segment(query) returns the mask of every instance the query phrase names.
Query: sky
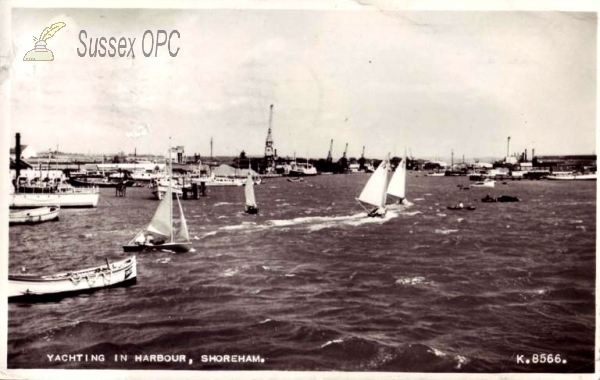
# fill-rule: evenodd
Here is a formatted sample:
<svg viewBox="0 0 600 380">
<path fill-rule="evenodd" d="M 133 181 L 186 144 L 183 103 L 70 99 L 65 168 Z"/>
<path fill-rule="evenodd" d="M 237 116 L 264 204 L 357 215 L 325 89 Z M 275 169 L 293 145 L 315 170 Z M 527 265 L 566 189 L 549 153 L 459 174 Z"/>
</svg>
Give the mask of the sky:
<svg viewBox="0 0 600 380">
<path fill-rule="evenodd" d="M 40 151 L 58 148 L 62 151 L 101 154 L 111 153 L 166 154 L 169 145 L 183 145 L 187 154 L 210 155 L 210 137 L 214 140 L 214 155 L 263 155 L 269 120 L 269 106 L 274 103 L 273 126 L 274 145 L 280 156 L 325 157 L 333 138 L 333 158 L 340 157 L 347 142 L 349 157 L 359 157 L 364 145 L 367 157 L 376 158 L 408 152 L 416 157 L 447 158 L 452 150 L 456 157 L 500 157 L 507 154 L 507 137 L 511 136 L 510 153 L 534 149 L 537 154 L 595 154 L 597 21 L 595 13 L 555 12 L 500 12 L 340 10 L 231 10 L 13 9 L 12 26 L 15 58 L 11 80 L 11 134 L 21 132 L 23 142 Z M 91 38 L 135 38 L 135 58 L 77 56 L 83 48 L 78 36 L 81 30 L 87 31 L 86 46 Z M 145 30 L 178 30 L 180 36 L 171 43 L 180 49 L 177 57 L 170 57 L 165 46 L 149 58 L 142 54 L 142 40 Z M 51 62 L 25 62 L 21 60 L 44 28 L 60 20 L 67 25 L 47 41 L 56 59 Z"/>
</svg>

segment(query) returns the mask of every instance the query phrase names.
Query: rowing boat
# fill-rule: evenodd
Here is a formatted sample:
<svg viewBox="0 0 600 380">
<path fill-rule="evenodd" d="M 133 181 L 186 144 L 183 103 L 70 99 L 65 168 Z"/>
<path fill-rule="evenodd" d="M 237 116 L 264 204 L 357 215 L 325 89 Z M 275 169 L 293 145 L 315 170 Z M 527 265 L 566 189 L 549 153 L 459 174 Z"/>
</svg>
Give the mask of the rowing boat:
<svg viewBox="0 0 600 380">
<path fill-rule="evenodd" d="M 110 263 L 101 266 L 80 270 L 66 272 L 50 275 L 8 275 L 8 298 L 35 297 L 89 291 L 93 289 L 117 286 L 136 282 L 136 257 L 132 256 L 124 260 Z"/>
<path fill-rule="evenodd" d="M 9 214 L 9 225 L 18 224 L 30 224 L 39 223 L 47 221 L 58 220 L 59 216 L 60 206 L 53 206 L 51 207 L 43 207 L 32 209 L 23 210 L 19 210 L 15 211 L 11 210 Z"/>
</svg>

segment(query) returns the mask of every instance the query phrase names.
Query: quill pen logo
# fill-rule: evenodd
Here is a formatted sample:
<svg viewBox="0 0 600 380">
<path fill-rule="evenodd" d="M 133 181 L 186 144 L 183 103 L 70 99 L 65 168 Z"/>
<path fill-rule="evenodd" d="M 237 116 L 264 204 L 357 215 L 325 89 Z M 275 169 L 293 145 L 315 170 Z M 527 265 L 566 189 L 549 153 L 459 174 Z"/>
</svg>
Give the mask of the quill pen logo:
<svg viewBox="0 0 600 380">
<path fill-rule="evenodd" d="M 39 38 L 34 37 L 34 41 L 36 41 L 34 49 L 27 52 L 22 61 L 53 61 L 54 57 L 53 52 L 46 47 L 47 45 L 46 41 L 50 38 L 53 37 L 56 32 L 67 25 L 63 22 L 57 22 L 48 27 L 44 29 Z"/>
</svg>

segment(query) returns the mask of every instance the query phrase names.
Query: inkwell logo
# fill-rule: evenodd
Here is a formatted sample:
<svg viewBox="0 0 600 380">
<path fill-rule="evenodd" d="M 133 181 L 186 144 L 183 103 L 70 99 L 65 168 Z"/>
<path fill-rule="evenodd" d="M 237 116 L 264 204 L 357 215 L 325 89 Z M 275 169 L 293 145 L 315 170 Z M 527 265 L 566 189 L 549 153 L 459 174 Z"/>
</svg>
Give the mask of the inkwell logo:
<svg viewBox="0 0 600 380">
<path fill-rule="evenodd" d="M 34 36 L 34 41 L 36 41 L 34 49 L 27 52 L 23 59 L 25 61 L 53 61 L 54 59 L 53 52 L 46 47 L 47 44 L 46 41 L 53 36 L 59 30 L 67 25 L 63 22 L 58 22 L 53 24 L 49 27 L 46 27 L 41 34 L 39 39 Z"/>
</svg>

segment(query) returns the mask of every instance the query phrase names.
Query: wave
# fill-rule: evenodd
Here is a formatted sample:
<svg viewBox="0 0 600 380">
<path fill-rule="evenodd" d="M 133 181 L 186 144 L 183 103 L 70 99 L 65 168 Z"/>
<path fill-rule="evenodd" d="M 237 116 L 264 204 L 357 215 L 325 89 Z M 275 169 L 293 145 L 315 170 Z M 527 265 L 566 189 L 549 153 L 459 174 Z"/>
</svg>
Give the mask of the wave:
<svg viewBox="0 0 600 380">
<path fill-rule="evenodd" d="M 256 224 L 255 222 L 243 222 L 242 224 L 238 225 L 229 226 L 225 226 L 218 228 L 221 230 L 238 230 L 251 228 L 257 225 Z M 215 233 L 217 232 L 215 231 L 214 231 Z"/>
<path fill-rule="evenodd" d="M 447 229 L 444 228 L 440 229 L 436 229 L 435 232 L 437 234 L 442 234 L 446 235 L 451 233 L 455 233 L 459 231 L 460 230 L 452 229 Z"/>
<path fill-rule="evenodd" d="M 237 268 L 230 268 L 226 270 L 222 273 L 223 278 L 224 277 L 232 277 L 236 275 L 239 271 Z"/>
<path fill-rule="evenodd" d="M 334 339 L 336 340 L 331 340 L 327 342 L 320 346 L 320 348 L 323 348 L 328 346 L 332 344 L 341 343 L 345 342 L 342 340 L 344 339 Z"/>
<path fill-rule="evenodd" d="M 303 217 L 286 220 L 275 220 L 269 221 L 275 226 L 297 226 L 308 225 L 308 229 L 312 232 L 327 228 L 342 226 L 350 226 L 355 227 L 367 224 L 382 224 L 400 215 L 396 212 L 389 210 L 383 218 L 369 218 L 365 212 L 344 216 L 318 217 Z"/>
<path fill-rule="evenodd" d="M 234 204 L 231 202 L 218 202 L 214 204 L 213 203 L 213 207 L 215 207 L 220 206 Z"/>
<path fill-rule="evenodd" d="M 375 218 L 367 217 L 367 212 L 362 212 L 350 215 L 332 216 L 306 216 L 289 219 L 274 219 L 266 221 L 264 224 L 257 224 L 254 222 L 245 222 L 238 225 L 226 226 L 220 227 L 220 230 L 230 231 L 249 230 L 272 228 L 284 229 L 288 227 L 297 227 L 295 226 L 305 227 L 311 232 L 318 231 L 327 228 L 342 226 L 358 227 L 367 224 L 382 224 L 401 215 L 413 216 L 422 213 L 419 211 L 409 212 L 405 212 L 406 206 L 401 206 L 397 208 L 388 209 L 384 217 L 380 218 Z"/>
<path fill-rule="evenodd" d="M 449 356 L 456 364 L 454 368 L 457 369 L 461 369 L 461 367 L 469 362 L 467 358 L 464 356 L 456 354 L 457 355 L 450 355 L 440 350 L 433 347 L 431 347 L 426 351 L 429 353 L 433 353 L 435 356 L 440 357 L 447 357 Z"/>
<path fill-rule="evenodd" d="M 417 276 L 415 277 L 402 277 L 396 280 L 395 284 L 402 285 L 414 286 L 417 285 L 431 285 L 434 283 L 431 281 L 426 281 L 426 278 L 422 276 Z"/>
</svg>

